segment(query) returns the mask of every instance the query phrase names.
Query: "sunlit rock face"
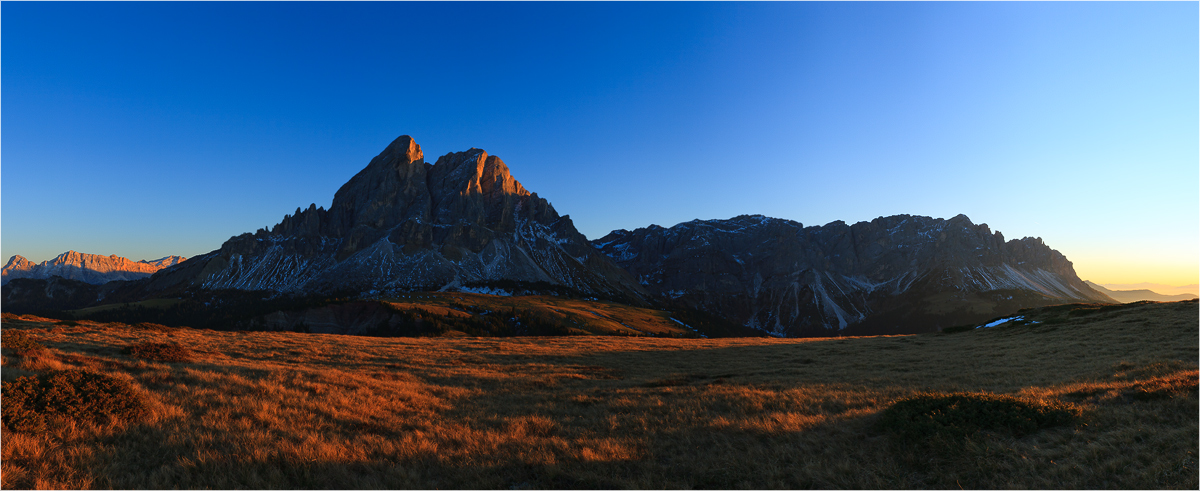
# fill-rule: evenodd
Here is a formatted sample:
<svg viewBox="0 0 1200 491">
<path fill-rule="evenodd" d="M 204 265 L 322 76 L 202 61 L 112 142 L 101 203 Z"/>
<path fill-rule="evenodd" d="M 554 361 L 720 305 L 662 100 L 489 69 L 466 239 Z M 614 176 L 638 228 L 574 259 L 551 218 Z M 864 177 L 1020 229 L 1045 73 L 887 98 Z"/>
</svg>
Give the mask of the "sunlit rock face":
<svg viewBox="0 0 1200 491">
<path fill-rule="evenodd" d="M 145 278 L 166 267 L 176 265 L 186 259 L 179 256 L 169 256 L 151 261 L 135 261 L 115 255 L 105 256 L 68 251 L 50 260 L 36 264 L 19 255 L 13 256 L 3 268 L 1 283 L 6 284 L 14 278 L 44 279 L 56 276 L 93 284 L 100 284 L 113 281 Z"/>
<path fill-rule="evenodd" d="M 152 279 L 151 287 L 166 288 L 177 285 L 197 285 L 211 289 L 265 290 L 307 293 L 383 291 L 397 289 L 445 289 L 468 283 L 507 280 L 547 283 L 571 287 L 581 292 L 633 299 L 643 297 L 643 289 L 609 259 L 593 249 L 567 216 L 560 216 L 547 201 L 526 190 L 511 174 L 503 161 L 478 149 L 446 154 L 432 164 L 426 163 L 420 147 L 408 136 L 399 137 L 337 191 L 329 210 L 314 205 L 286 216 L 271 229 L 233 237 L 219 249 Z"/>
<path fill-rule="evenodd" d="M 1069 260 L 1034 237 L 1006 242 L 1000 232 L 992 233 L 985 224 L 975 225 L 963 214 L 948 220 L 917 216 L 899 215 L 848 225 L 840 221 L 808 228 L 797 222 L 754 215 L 723 220 L 691 221 L 668 228 L 653 226 L 632 231 L 616 230 L 592 244 L 634 275 L 646 289 L 664 302 L 702 309 L 778 336 L 797 336 L 923 332 L 983 320 L 1031 306 L 1072 301 L 1113 302 L 1078 279 Z"/>
</svg>

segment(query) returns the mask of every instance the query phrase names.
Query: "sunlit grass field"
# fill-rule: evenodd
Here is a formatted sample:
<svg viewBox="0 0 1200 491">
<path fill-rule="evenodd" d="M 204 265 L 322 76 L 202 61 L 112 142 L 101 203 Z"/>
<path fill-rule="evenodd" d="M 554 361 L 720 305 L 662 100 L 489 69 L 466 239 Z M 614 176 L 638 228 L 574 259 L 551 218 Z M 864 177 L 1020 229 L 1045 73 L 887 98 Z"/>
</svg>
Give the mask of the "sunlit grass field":
<svg viewBox="0 0 1200 491">
<path fill-rule="evenodd" d="M 961 332 L 885 337 L 802 339 L 734 338 L 721 340 L 599 336 L 508 338 L 383 338 L 291 333 L 229 332 L 4 316 L 2 475 L 4 488 L 799 488 L 1198 488 L 1197 398 L 1198 320 L 1196 301 L 1116 307 L 1065 306 L 1026 311 L 1023 322 Z M 961 393 L 1006 395 L 1036 407 L 1069 407 L 1078 416 L 1069 423 L 1028 432 L 987 429 L 960 437 L 899 435 L 880 421 L 894 403 L 917 395 Z M 14 428 L 13 387 L 77 368 L 126 382 L 140 410 L 134 416 L 46 413 L 39 431 Z"/>
</svg>

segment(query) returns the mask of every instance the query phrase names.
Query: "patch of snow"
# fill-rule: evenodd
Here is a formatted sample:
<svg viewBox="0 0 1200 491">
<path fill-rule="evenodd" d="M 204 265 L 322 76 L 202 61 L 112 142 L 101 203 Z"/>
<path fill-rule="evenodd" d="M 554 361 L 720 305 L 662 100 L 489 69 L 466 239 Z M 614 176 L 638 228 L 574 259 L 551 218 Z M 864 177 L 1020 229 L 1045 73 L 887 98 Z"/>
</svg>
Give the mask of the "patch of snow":
<svg viewBox="0 0 1200 491">
<path fill-rule="evenodd" d="M 467 287 L 461 286 L 456 289 L 460 292 L 483 294 L 501 296 L 512 296 L 511 292 L 502 289 L 483 286 Z"/>
<path fill-rule="evenodd" d="M 983 328 L 988 328 L 997 326 L 1006 323 L 1014 321 L 1019 321 L 1023 320 L 1023 316 L 1013 316 L 1015 317 L 1004 318 L 976 327 L 976 329 Z"/>
<path fill-rule="evenodd" d="M 698 333 L 695 328 L 692 327 L 672 317 L 670 317 L 671 320 L 688 329 Z M 707 336 L 703 334 L 699 334 L 703 338 L 707 338 Z"/>
</svg>

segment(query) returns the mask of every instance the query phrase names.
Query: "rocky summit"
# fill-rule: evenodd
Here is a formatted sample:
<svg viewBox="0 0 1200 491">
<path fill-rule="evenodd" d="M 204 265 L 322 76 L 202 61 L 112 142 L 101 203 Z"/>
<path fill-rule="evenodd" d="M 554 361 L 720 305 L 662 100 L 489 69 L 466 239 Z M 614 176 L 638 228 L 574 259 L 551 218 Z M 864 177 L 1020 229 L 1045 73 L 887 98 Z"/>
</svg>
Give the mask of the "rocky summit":
<svg viewBox="0 0 1200 491">
<path fill-rule="evenodd" d="M 53 259 L 37 264 L 19 255 L 14 255 L 3 268 L 0 283 L 6 284 L 11 280 L 19 278 L 46 279 L 55 276 L 92 284 L 102 284 L 110 281 L 131 280 L 148 277 L 159 270 L 183 262 L 185 258 L 178 256 L 169 256 L 155 260 L 134 261 L 115 255 L 106 256 L 76 252 L 72 250 L 59 255 Z"/>
<path fill-rule="evenodd" d="M 593 249 L 567 216 L 560 216 L 548 201 L 522 187 L 501 159 L 476 148 L 444 155 L 432 164 L 426 163 L 420 147 L 410 136 L 400 136 L 336 192 L 329 210 L 313 205 L 289 215 L 274 227 L 230 238 L 217 250 L 155 276 L 150 283 L 151 289 L 198 286 L 208 289 L 264 290 L 305 294 L 344 292 L 376 292 L 417 289 L 436 290 L 458 289 L 503 280 L 564 286 L 583 293 L 637 301 L 646 294 L 640 285 L 606 256 Z"/>
<path fill-rule="evenodd" d="M 1000 232 L 991 232 L 986 224 L 975 225 L 963 214 L 947 220 L 920 216 L 899 215 L 848 225 L 840 220 L 823 226 L 805 227 L 798 222 L 755 215 L 722 220 L 692 221 L 666 228 L 654 225 L 632 231 L 616 230 L 592 244 L 634 275 L 640 284 L 666 304 L 704 310 L 777 336 L 809 336 L 919 332 L 986 320 L 1021 308 L 1065 302 L 1115 302 L 1078 279 L 1069 260 L 1034 237 L 1007 241 Z"/>
</svg>

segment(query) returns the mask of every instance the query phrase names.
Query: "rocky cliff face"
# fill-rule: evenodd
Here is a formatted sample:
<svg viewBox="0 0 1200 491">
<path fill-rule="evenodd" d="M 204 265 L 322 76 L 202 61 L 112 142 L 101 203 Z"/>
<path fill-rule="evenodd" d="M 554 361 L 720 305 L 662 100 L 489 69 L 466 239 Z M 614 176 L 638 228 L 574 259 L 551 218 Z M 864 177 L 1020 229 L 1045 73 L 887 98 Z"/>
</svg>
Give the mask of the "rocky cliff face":
<svg viewBox="0 0 1200 491">
<path fill-rule="evenodd" d="M 400 136 L 336 192 L 330 210 L 313 205 L 289 215 L 273 228 L 231 238 L 221 248 L 156 276 L 150 286 L 161 288 L 187 284 L 212 289 L 264 290 L 310 294 L 343 291 L 365 292 L 410 289 L 452 289 L 466 284 L 502 280 L 547 283 L 568 286 L 581 292 L 637 300 L 645 294 L 641 287 L 607 257 L 593 249 L 567 216 L 560 216 L 547 201 L 526 190 L 510 173 L 504 162 L 480 149 L 446 154 L 432 164 L 426 163 L 420 147 L 408 136 Z"/>
<path fill-rule="evenodd" d="M 13 256 L 2 270 L 0 283 L 5 284 L 17 278 L 45 279 L 54 276 L 95 284 L 100 284 L 117 280 L 133 280 L 147 277 L 166 267 L 176 265 L 186 259 L 179 256 L 169 256 L 151 261 L 144 260 L 136 262 L 116 255 L 104 256 L 68 251 L 51 260 L 36 264 L 19 255 Z"/>
<path fill-rule="evenodd" d="M 983 224 L 975 225 L 963 214 L 948 220 L 902 215 L 849 225 L 839 221 L 822 226 L 804 227 L 800 223 L 754 215 L 724 220 L 692 221 L 667 228 L 652 226 L 632 231 L 616 230 L 592 244 L 634 275 L 645 288 L 665 302 L 706 310 L 778 336 L 890 333 L 928 331 L 991 318 L 1025 307 L 1070 301 L 1114 301 L 1084 284 L 1075 274 L 1070 261 L 1035 238 L 1006 241 Z"/>
</svg>

